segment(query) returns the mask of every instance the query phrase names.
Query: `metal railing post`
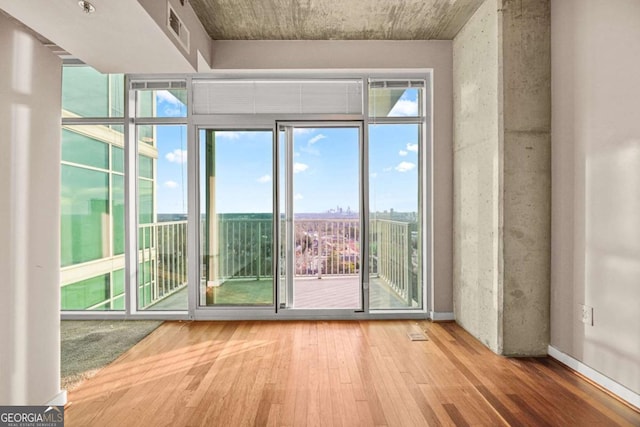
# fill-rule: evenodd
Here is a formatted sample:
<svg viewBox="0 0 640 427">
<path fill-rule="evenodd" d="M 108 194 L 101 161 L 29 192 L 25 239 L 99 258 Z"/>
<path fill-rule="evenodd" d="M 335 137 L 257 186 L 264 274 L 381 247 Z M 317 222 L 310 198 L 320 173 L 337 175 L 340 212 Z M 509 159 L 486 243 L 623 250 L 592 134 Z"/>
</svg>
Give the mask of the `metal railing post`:
<svg viewBox="0 0 640 427">
<path fill-rule="evenodd" d="M 256 280 L 259 281 L 260 279 L 260 271 L 262 264 L 262 239 L 261 224 L 259 221 L 257 225 L 258 230 L 257 239 L 257 262 L 255 267 L 256 269 Z"/>
<path fill-rule="evenodd" d="M 404 256 L 404 274 L 405 278 L 406 300 L 408 306 L 412 305 L 412 295 L 411 272 L 410 270 L 411 266 L 411 239 L 409 223 L 405 223 L 404 226 L 404 233 L 405 242 L 404 249 L 405 253 Z"/>
</svg>

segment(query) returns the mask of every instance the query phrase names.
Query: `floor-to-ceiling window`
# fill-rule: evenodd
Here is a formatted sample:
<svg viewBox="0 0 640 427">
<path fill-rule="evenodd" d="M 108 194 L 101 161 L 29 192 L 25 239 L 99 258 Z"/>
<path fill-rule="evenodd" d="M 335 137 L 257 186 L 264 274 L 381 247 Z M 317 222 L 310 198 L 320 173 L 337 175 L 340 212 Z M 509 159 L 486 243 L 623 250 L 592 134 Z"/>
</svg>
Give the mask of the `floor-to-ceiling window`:
<svg viewBox="0 0 640 427">
<path fill-rule="evenodd" d="M 427 79 L 373 79 L 365 75 L 343 79 L 288 79 L 238 80 L 195 77 L 130 76 L 103 75 L 88 67 L 68 66 L 64 72 L 62 179 L 62 310 L 125 310 L 128 315 L 144 314 L 162 316 L 165 312 L 197 318 L 241 318 L 247 314 L 265 317 L 317 315 L 342 317 L 374 315 L 378 313 L 417 314 L 424 312 L 428 258 L 425 254 L 428 218 L 429 141 Z"/>
<path fill-rule="evenodd" d="M 65 123 L 62 128 L 61 179 L 61 310 L 124 310 L 124 304 L 124 149 L 123 125 L 114 124 L 114 120 L 122 121 L 124 109 L 124 88 L 122 75 L 104 75 L 86 66 L 66 66 L 63 70 L 62 116 Z"/>
<path fill-rule="evenodd" d="M 188 307 L 188 260 L 187 255 L 189 242 L 187 222 L 188 210 L 188 142 L 186 121 L 187 113 L 187 92 L 184 81 L 159 81 L 145 82 L 136 89 L 129 98 L 132 102 L 131 108 L 134 112 L 136 126 L 131 128 L 129 140 L 134 144 L 131 148 L 136 154 L 137 178 L 130 190 L 136 192 L 135 200 L 137 208 L 136 258 L 137 272 L 135 282 L 136 311 L 186 311 Z"/>
<path fill-rule="evenodd" d="M 427 149 L 424 137 L 424 81 L 382 80 L 372 80 L 370 84 L 368 155 L 369 169 L 370 309 L 407 309 L 423 307 L 423 291 L 422 280 L 424 273 L 423 259 L 424 213 L 422 202 L 425 195 L 423 191 L 423 176 L 427 172 L 424 159 Z"/>
<path fill-rule="evenodd" d="M 125 274 L 127 242 L 125 208 L 128 204 L 130 215 L 137 215 L 137 260 L 130 269 L 135 270 L 135 307 L 139 310 L 187 310 L 187 161 L 186 92 L 183 81 L 179 88 L 142 89 L 135 92 L 131 114 L 138 124 L 130 131 L 129 141 L 125 141 L 125 105 L 128 91 L 124 88 L 124 76 L 102 74 L 89 67 L 72 65 L 63 68 L 63 115 L 61 166 L 61 305 L 62 311 L 125 310 L 126 278 Z M 136 160 L 126 167 L 126 146 L 137 155 Z M 134 170 L 137 176 L 132 185 L 126 186 L 126 175 L 133 176 Z M 166 120 L 177 119 L 174 125 Z"/>
</svg>

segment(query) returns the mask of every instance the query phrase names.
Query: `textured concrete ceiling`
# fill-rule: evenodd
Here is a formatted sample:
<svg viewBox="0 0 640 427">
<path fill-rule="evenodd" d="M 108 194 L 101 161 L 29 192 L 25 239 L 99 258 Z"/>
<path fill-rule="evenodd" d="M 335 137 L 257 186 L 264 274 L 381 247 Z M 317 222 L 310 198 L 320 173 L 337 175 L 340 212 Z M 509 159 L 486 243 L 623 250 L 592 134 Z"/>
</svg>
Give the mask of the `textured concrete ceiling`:
<svg viewBox="0 0 640 427">
<path fill-rule="evenodd" d="M 484 0 L 189 0 L 192 6 L 210 36 L 215 40 L 435 40 L 452 39 Z"/>
</svg>

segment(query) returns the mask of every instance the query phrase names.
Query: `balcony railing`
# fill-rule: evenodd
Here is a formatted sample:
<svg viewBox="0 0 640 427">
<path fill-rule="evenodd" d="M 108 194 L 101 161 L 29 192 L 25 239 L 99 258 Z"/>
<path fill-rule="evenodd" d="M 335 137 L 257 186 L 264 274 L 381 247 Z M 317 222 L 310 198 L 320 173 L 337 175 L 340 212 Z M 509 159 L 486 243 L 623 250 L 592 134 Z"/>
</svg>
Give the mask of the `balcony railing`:
<svg viewBox="0 0 640 427">
<path fill-rule="evenodd" d="M 218 220 L 219 264 L 219 274 L 221 278 L 245 278 L 254 277 L 258 280 L 262 277 L 272 276 L 272 260 L 271 256 L 273 237 L 273 227 L 271 219 L 250 219 L 246 218 L 230 219 Z"/>
<path fill-rule="evenodd" d="M 408 306 L 412 306 L 414 300 L 418 301 L 418 259 L 417 222 L 406 222 L 382 219 L 370 220 L 371 231 L 370 236 L 371 245 L 370 254 L 370 270 L 372 275 L 376 275 L 384 281 Z"/>
<path fill-rule="evenodd" d="M 360 230 L 358 218 L 301 218 L 294 221 L 295 267 L 296 277 L 359 275 L 361 265 L 360 254 Z M 370 224 L 370 274 L 380 279 L 409 306 L 413 306 L 413 300 L 419 299 L 417 273 L 418 269 L 417 226 L 416 222 L 397 221 L 385 219 L 371 219 Z M 272 275 L 272 222 L 271 218 L 255 219 L 225 217 L 217 222 L 218 244 L 218 280 L 259 278 Z M 281 227 L 282 241 L 287 241 L 284 221 Z M 208 256 L 204 255 L 202 264 L 209 267 Z M 284 250 L 281 247 L 281 265 L 284 269 Z"/>
<path fill-rule="evenodd" d="M 332 276 L 357 275 L 360 271 L 360 228 L 358 218 L 320 219 L 307 218 L 295 220 L 295 276 Z M 187 283 L 187 221 L 176 221 L 141 225 L 139 229 L 139 295 L 141 307 L 147 307 L 183 288 Z M 417 223 L 373 218 L 370 222 L 370 275 L 384 281 L 409 307 L 418 297 L 418 278 Z M 271 219 L 241 219 L 226 218 L 218 221 L 218 273 L 221 280 L 272 277 L 273 226 Z"/>
<path fill-rule="evenodd" d="M 139 225 L 139 279 L 138 283 L 139 291 L 139 306 L 143 308 L 147 307 L 158 301 L 163 299 L 183 288 L 187 283 L 187 221 L 173 221 Z"/>
<path fill-rule="evenodd" d="M 345 218 L 341 219 L 302 219 L 294 221 L 295 227 L 294 235 L 295 247 L 295 272 L 297 276 L 350 275 L 358 275 L 360 268 L 360 237 L 359 220 L 355 218 Z"/>
</svg>

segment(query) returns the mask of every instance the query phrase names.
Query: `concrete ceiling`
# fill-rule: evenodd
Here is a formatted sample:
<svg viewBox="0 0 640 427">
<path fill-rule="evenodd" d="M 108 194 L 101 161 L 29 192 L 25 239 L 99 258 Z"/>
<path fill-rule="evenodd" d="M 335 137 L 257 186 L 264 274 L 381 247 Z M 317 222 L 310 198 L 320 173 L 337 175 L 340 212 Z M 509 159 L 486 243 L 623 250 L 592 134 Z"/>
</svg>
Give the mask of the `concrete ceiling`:
<svg viewBox="0 0 640 427">
<path fill-rule="evenodd" d="M 451 40 L 485 0 L 190 0 L 191 5 L 210 36 L 215 40 Z"/>
</svg>

